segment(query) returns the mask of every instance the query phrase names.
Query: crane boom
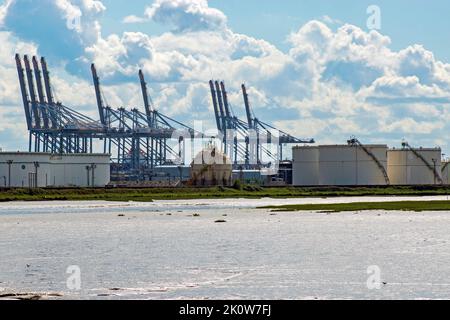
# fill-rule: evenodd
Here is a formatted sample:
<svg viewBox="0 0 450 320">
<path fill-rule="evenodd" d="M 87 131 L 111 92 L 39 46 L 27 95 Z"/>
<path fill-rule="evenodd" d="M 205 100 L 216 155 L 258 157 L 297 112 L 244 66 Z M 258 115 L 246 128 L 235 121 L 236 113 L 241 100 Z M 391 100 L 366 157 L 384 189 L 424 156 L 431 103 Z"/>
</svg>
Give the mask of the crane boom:
<svg viewBox="0 0 450 320">
<path fill-rule="evenodd" d="M 37 56 L 33 56 L 32 60 L 34 72 L 38 94 L 39 100 L 41 105 L 47 104 L 46 103 L 46 102 L 42 80 L 42 75 L 37 58 L 35 57 Z M 42 108 L 42 112 L 44 124 L 44 128 L 48 128 L 49 126 L 49 120 L 47 110 L 43 109 Z"/>
<path fill-rule="evenodd" d="M 142 96 L 143 94 L 144 105 L 148 122 L 151 123 L 152 115 L 152 107 L 149 102 L 149 98 L 147 89 L 147 85 L 145 81 L 144 75 L 142 71 L 143 70 L 139 70 L 139 75 L 141 86 Z"/>
<path fill-rule="evenodd" d="M 22 97 L 26 119 L 28 131 L 32 128 L 31 118 L 30 105 L 28 98 L 27 89 L 25 80 L 24 71 L 21 60 L 19 53 L 18 55 L 17 53 L 15 57 L 16 61 L 16 65 L 18 73 L 20 87 L 22 95 Z"/>
<path fill-rule="evenodd" d="M 32 115 L 34 119 L 34 123 L 37 128 L 40 128 L 40 117 L 38 109 L 38 103 L 35 89 L 34 84 L 33 76 L 33 72 L 31 68 L 30 62 L 27 55 L 25 55 L 24 58 L 25 65 L 28 83 L 28 87 L 30 95 L 32 110 Z"/>
<path fill-rule="evenodd" d="M 46 61 L 44 57 L 42 57 L 41 60 L 41 64 L 43 72 L 43 76 L 45 85 L 47 100 L 47 102 L 51 105 L 53 105 L 55 103 L 53 99 L 52 90 L 49 73 Z"/>
<path fill-rule="evenodd" d="M 97 103 L 101 124 L 106 125 L 106 123 L 104 113 L 104 107 L 101 92 L 100 86 L 100 82 L 95 65 L 93 63 L 91 66 L 91 71 L 92 73 L 95 90 Z"/>
<path fill-rule="evenodd" d="M 246 84 L 242 84 L 242 89 L 244 100 L 245 107 L 246 111 L 247 118 L 247 122 L 250 129 L 253 129 L 253 120 L 252 118 L 250 106 L 247 91 L 245 85 Z"/>
<path fill-rule="evenodd" d="M 229 119 L 231 115 L 230 108 L 229 110 L 228 98 L 224 82 L 222 81 L 221 80 L 220 84 L 223 97 L 224 107 L 225 108 L 225 112 L 227 119 Z"/>
<path fill-rule="evenodd" d="M 218 108 L 218 104 L 215 90 L 213 81 L 211 79 L 209 82 L 211 93 L 211 94 L 213 105 L 215 116 L 216 123 L 218 131 L 221 132 L 222 132 L 221 122 Z"/>
<path fill-rule="evenodd" d="M 226 121 L 224 109 L 223 104 L 222 95 L 219 83 L 220 82 L 216 81 L 215 84 L 217 96 L 219 107 L 221 121 L 222 131 L 225 131 L 227 128 L 227 121 Z"/>
</svg>

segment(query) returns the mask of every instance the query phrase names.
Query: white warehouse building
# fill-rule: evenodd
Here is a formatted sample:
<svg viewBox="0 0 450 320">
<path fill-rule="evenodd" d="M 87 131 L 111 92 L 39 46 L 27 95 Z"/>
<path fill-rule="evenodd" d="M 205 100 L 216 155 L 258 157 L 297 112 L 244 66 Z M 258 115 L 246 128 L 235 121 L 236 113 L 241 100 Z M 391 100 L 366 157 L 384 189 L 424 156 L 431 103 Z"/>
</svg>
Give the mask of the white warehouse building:
<svg viewBox="0 0 450 320">
<path fill-rule="evenodd" d="M 10 152 L 0 152 L 0 187 L 23 187 L 27 188 L 38 187 L 105 187 L 110 181 L 110 154 L 52 154 L 48 153 Z"/>
</svg>

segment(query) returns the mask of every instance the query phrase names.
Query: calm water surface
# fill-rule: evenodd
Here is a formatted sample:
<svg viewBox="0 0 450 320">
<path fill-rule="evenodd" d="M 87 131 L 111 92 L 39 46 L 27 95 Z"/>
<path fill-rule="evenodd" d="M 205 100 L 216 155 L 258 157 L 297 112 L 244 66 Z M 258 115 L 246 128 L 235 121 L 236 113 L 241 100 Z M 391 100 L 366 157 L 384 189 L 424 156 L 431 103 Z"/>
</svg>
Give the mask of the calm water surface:
<svg viewBox="0 0 450 320">
<path fill-rule="evenodd" d="M 162 201 L 150 203 L 77 202 L 11 203 L 0 204 L 0 293 L 15 292 L 61 293 L 63 299 L 312 299 L 356 298 L 361 299 L 411 299 L 450 298 L 450 212 L 387 212 L 381 211 L 338 213 L 332 214 L 308 212 L 274 213 L 254 207 L 271 204 L 322 203 L 365 201 L 387 201 L 381 197 L 330 199 L 238 199 Z M 79 266 L 81 273 L 81 288 L 78 292 L 67 288 L 67 268 L 73 265 Z M 383 284 L 379 290 L 369 290 L 366 283 L 368 278 L 367 268 L 374 265 L 379 267 Z M 448 197 L 432 197 L 420 198 L 394 197 L 387 200 L 440 200 Z M 214 223 L 224 219 L 226 223 Z"/>
</svg>

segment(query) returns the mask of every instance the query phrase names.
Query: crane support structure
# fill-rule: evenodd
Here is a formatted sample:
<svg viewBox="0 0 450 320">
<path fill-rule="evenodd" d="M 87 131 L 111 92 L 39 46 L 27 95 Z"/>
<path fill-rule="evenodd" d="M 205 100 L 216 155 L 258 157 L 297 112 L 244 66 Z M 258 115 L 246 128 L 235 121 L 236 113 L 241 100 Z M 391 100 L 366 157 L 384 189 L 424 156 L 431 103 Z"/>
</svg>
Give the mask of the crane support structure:
<svg viewBox="0 0 450 320">
<path fill-rule="evenodd" d="M 428 169 L 433 173 L 434 177 L 439 184 L 444 184 L 444 182 L 441 176 L 435 167 L 436 166 L 431 165 L 425 158 L 412 147 L 410 146 L 408 142 L 404 141 L 403 143 L 402 141 L 402 147 L 405 148 L 410 151 L 427 166 Z"/>
<path fill-rule="evenodd" d="M 356 138 L 352 137 L 348 142 L 349 145 L 352 145 L 360 147 L 376 164 L 382 173 L 386 183 L 386 185 L 390 185 L 390 180 L 388 175 L 386 169 L 375 155 L 364 145 Z"/>
</svg>

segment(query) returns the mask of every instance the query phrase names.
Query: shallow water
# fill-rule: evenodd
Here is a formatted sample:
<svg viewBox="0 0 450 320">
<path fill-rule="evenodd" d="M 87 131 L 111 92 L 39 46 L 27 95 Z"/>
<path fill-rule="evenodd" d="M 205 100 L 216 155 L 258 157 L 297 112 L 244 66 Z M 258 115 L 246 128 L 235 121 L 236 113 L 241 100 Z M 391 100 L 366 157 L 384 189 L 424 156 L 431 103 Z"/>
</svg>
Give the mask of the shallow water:
<svg viewBox="0 0 450 320">
<path fill-rule="evenodd" d="M 427 212 L 419 213 L 374 211 L 357 213 L 353 212 L 332 214 L 306 212 L 274 213 L 254 207 L 265 205 L 309 203 L 326 203 L 363 201 L 442 200 L 448 197 L 360 197 L 356 198 L 310 199 L 241 199 L 158 201 L 151 203 L 72 202 L 17 203 L 0 204 L 0 294 L 7 292 L 61 292 L 64 298 L 113 299 L 234 299 L 327 299 L 348 298 L 371 299 L 413 299 L 450 298 L 450 212 Z M 67 266 L 78 265 L 81 271 L 81 290 L 68 290 L 67 285 Z M 367 268 L 373 265 L 380 267 L 382 284 L 380 290 L 369 290 L 366 284 L 368 277 Z M 214 223 L 221 218 L 227 223 Z"/>
</svg>

